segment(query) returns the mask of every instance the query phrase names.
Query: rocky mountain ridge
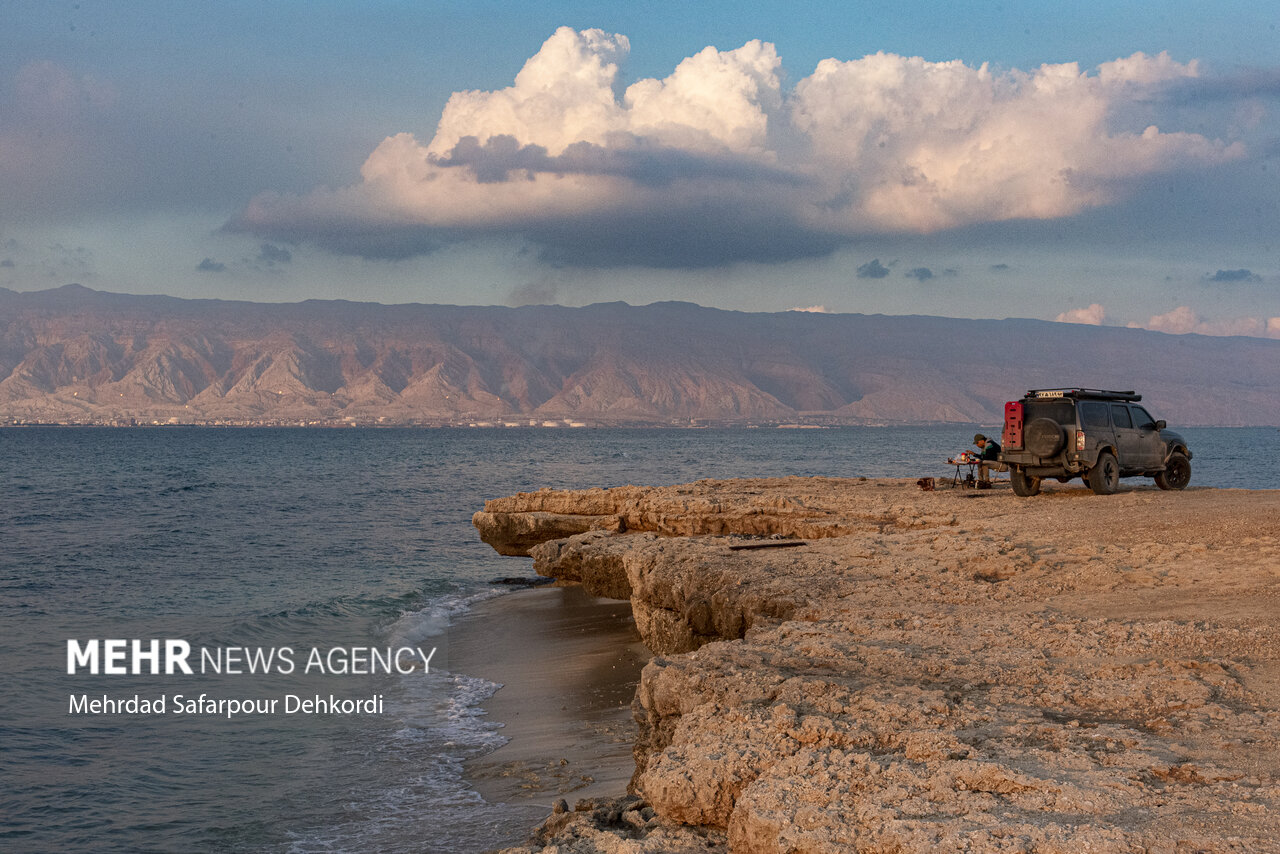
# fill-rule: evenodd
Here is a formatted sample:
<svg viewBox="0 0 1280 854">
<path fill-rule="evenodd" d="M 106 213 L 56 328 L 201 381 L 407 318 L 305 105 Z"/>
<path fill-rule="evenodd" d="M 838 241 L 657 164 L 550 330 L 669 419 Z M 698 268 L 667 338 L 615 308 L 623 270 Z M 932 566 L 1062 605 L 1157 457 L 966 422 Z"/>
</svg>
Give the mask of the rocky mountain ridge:
<svg viewBox="0 0 1280 854">
<path fill-rule="evenodd" d="M 1032 321 L 726 311 L 686 304 L 497 307 L 399 305 L 330 301 L 272 304 L 112 294 L 72 285 L 44 292 L 0 291 L 0 421 L 232 423 L 542 423 L 546 420 L 595 424 L 783 423 L 850 424 L 953 422 L 997 424 L 1004 401 L 1030 387 L 1075 384 L 1139 389 L 1162 418 L 1183 425 L 1280 425 L 1280 340 L 1210 337 Z"/>
</svg>

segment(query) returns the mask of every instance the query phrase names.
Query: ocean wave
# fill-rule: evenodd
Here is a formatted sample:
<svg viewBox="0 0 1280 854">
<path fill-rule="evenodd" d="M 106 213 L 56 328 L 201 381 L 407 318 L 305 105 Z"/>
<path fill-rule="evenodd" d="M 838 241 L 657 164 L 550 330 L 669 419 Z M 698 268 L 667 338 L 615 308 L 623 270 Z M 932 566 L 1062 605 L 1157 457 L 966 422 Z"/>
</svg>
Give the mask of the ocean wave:
<svg viewBox="0 0 1280 854">
<path fill-rule="evenodd" d="M 444 634 L 456 616 L 467 611 L 477 603 L 504 594 L 502 590 L 489 588 L 481 590 L 442 595 L 434 599 L 425 606 L 417 609 L 403 612 L 390 622 L 379 628 L 387 644 L 394 647 L 413 646 Z"/>
</svg>

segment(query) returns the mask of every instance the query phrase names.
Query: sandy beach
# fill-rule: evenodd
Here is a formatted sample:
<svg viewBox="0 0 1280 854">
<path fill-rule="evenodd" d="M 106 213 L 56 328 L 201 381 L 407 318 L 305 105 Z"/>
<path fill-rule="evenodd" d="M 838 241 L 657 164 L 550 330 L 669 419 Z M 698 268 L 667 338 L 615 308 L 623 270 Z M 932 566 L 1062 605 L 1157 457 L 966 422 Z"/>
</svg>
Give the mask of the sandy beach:
<svg viewBox="0 0 1280 854">
<path fill-rule="evenodd" d="M 511 741 L 496 751 L 466 765 L 467 779 L 489 803 L 529 803 L 550 806 L 561 797 L 574 804 L 578 799 L 614 796 L 624 791 L 635 769 L 633 750 L 636 727 L 631 708 L 641 669 L 651 655 L 641 644 L 628 602 L 594 597 L 577 585 L 521 590 L 483 602 L 450 629 L 450 669 L 494 681 L 504 686 L 484 704 L 491 720 L 503 722 L 502 734 Z"/>
<path fill-rule="evenodd" d="M 1196 489 L 1174 494 L 1128 483 L 1115 497 L 1055 484 L 1034 500 L 1017 499 L 1006 489 L 921 491 L 911 481 L 787 477 L 773 480 L 702 481 L 672 487 L 528 493 L 488 502 L 474 520 L 483 538 L 504 554 L 530 554 L 539 573 L 629 602 L 641 638 L 653 654 L 637 686 L 635 777 L 609 801 L 550 816 L 520 851 L 623 852 L 1081 852 L 1280 852 L 1280 531 L 1280 492 Z M 503 715 L 533 708 L 509 693 Z M 547 758 L 512 741 L 512 756 Z"/>
</svg>

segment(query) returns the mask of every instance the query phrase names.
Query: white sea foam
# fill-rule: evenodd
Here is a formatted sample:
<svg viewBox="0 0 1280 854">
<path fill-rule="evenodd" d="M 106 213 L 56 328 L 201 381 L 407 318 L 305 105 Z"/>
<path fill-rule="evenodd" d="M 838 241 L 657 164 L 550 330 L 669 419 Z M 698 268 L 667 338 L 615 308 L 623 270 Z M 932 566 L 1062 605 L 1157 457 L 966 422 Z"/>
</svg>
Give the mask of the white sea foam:
<svg viewBox="0 0 1280 854">
<path fill-rule="evenodd" d="M 375 736 L 379 742 L 368 745 L 370 754 L 383 757 L 384 772 L 377 785 L 364 789 L 329 823 L 294 835 L 286 849 L 290 854 L 317 854 L 336 851 L 409 850 L 471 851 L 490 848 L 507 827 L 512 841 L 541 816 L 538 807 L 513 810 L 507 805 L 489 805 L 462 778 L 465 760 L 490 752 L 506 742 L 480 705 L 501 686 L 490 681 L 462 674 L 434 673 L 428 680 L 412 674 L 400 678 L 387 701 L 387 715 L 399 722 Z M 450 597 L 398 619 L 393 627 L 403 632 L 395 642 L 415 642 L 424 626 L 439 625 L 442 615 L 458 613 L 485 595 Z M 429 810 L 432 828 L 443 834 L 434 849 L 423 842 L 423 810 Z"/>
<path fill-rule="evenodd" d="M 501 595 L 504 591 L 493 589 L 486 589 L 464 594 L 445 594 L 422 608 L 404 613 L 382 629 L 387 643 L 393 647 L 418 645 L 445 634 L 455 617 L 465 612 L 479 602 Z"/>
</svg>

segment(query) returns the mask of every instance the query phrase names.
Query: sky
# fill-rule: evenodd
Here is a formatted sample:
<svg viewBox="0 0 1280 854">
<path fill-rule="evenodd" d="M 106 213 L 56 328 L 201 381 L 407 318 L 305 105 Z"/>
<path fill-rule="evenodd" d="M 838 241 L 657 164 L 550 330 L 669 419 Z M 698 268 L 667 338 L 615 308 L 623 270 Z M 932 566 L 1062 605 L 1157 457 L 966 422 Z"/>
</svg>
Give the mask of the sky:
<svg viewBox="0 0 1280 854">
<path fill-rule="evenodd" d="M 1079 2 L 811 2 L 807 4 L 702 2 L 202 2 L 0 2 L 0 287 L 31 292 L 74 282 L 103 291 L 278 302 L 316 298 L 397 303 L 501 304 L 686 301 L 744 312 L 800 310 L 993 318 L 1024 317 L 1222 335 L 1280 336 L 1280 6 L 1271 2 Z"/>
</svg>

